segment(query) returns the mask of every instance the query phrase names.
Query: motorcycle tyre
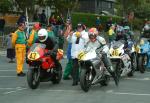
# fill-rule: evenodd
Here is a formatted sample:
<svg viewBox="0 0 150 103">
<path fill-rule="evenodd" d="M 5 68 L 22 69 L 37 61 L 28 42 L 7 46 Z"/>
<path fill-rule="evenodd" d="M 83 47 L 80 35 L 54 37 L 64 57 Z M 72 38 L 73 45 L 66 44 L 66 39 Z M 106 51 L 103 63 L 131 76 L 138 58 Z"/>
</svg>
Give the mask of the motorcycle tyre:
<svg viewBox="0 0 150 103">
<path fill-rule="evenodd" d="M 135 71 L 137 68 L 137 61 L 136 54 L 134 52 L 131 56 L 132 59 L 133 57 L 135 64 L 136 65 L 132 66 L 132 68 L 131 72 L 128 73 L 128 77 L 132 77 L 133 76 Z M 133 63 L 132 60 L 131 63 Z"/>
<path fill-rule="evenodd" d="M 110 76 L 109 75 L 105 75 L 104 78 L 104 80 L 100 81 L 101 86 L 108 86 L 110 80 Z"/>
<path fill-rule="evenodd" d="M 34 70 L 36 69 L 29 68 L 28 72 L 27 73 L 27 80 L 28 84 L 31 89 L 35 89 L 39 86 L 40 82 L 40 78 L 39 76 L 37 81 L 34 81 L 34 76 L 36 75 L 37 76 L 36 72 L 37 73 L 39 72 Z M 34 82 L 36 83 L 33 83 Z"/>
<path fill-rule="evenodd" d="M 144 73 L 146 68 L 143 64 L 144 64 L 144 60 L 145 56 L 146 56 L 148 55 L 141 56 L 141 54 L 138 58 L 138 67 L 140 72 L 143 73 Z M 147 58 L 148 60 L 148 57 Z"/>
<path fill-rule="evenodd" d="M 54 73 L 54 77 L 53 75 L 51 82 L 52 81 L 53 84 L 59 84 L 62 78 L 62 67 L 60 63 L 59 65 L 59 69 L 58 73 Z"/>
<path fill-rule="evenodd" d="M 85 92 L 88 92 L 91 86 L 92 85 L 87 83 L 88 81 L 86 79 L 87 73 L 88 73 L 86 69 L 81 69 L 80 82 L 81 89 Z"/>
</svg>

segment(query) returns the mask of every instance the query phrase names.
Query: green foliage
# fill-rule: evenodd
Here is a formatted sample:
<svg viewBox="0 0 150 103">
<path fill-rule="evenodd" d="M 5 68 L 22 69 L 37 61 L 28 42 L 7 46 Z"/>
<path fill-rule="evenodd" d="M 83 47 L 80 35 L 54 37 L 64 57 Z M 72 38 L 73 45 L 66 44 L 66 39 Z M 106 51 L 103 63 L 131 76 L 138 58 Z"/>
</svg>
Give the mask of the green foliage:
<svg viewBox="0 0 150 103">
<path fill-rule="evenodd" d="M 68 9 L 72 10 L 71 11 L 76 8 L 76 7 L 78 4 L 78 0 L 45 0 L 46 5 L 50 6 L 51 7 L 55 7 L 55 11 L 59 13 L 63 13 L 69 10 Z M 41 0 L 39 0 L 39 1 L 40 1 Z"/>
<path fill-rule="evenodd" d="M 72 13 L 71 18 L 72 16 L 72 23 L 74 28 L 77 24 L 77 23 L 82 22 L 83 23 L 88 27 L 96 26 L 95 25 L 96 17 L 99 16 L 101 21 L 102 25 L 105 26 L 105 24 L 110 17 L 111 16 L 101 16 L 96 14 L 84 13 L 80 13 L 74 12 L 76 13 Z M 114 23 L 119 23 L 120 22 L 122 18 L 117 16 L 113 16 L 112 18 Z"/>
<path fill-rule="evenodd" d="M 104 28 L 105 26 L 105 24 L 110 17 L 111 16 L 102 16 L 95 14 L 85 13 L 81 13 L 75 12 L 71 14 L 72 18 L 72 22 L 74 29 L 79 22 L 80 22 L 84 23 L 87 27 L 91 27 L 95 26 L 96 17 L 99 16 L 102 24 Z M 141 19 L 135 18 L 134 17 L 133 21 L 129 22 L 129 25 L 132 26 L 133 29 L 136 30 L 134 29 L 141 30 L 143 23 L 143 21 Z M 116 16 L 112 16 L 113 22 L 114 23 L 121 23 L 119 22 L 123 19 L 120 17 Z"/>
<path fill-rule="evenodd" d="M 124 16 L 126 16 L 129 12 L 134 11 L 136 17 L 141 18 L 146 18 L 150 17 L 150 0 L 115 0 L 117 1 L 116 6 L 117 10 L 117 14 Z"/>
<path fill-rule="evenodd" d="M 36 0 L 15 0 L 15 1 L 19 7 L 18 9 L 22 9 L 20 10 L 25 11 L 25 10 L 27 7 L 29 12 L 33 12 L 35 3 Z"/>
<path fill-rule="evenodd" d="M 148 0 L 142 0 L 141 3 L 141 5 L 136 8 L 135 11 L 135 15 L 140 18 L 146 18 L 150 19 L 150 1 Z"/>
<path fill-rule="evenodd" d="M 0 3 L 0 11 L 4 14 L 8 12 L 8 11 L 12 9 L 12 4 L 10 0 L 1 0 Z"/>
<path fill-rule="evenodd" d="M 135 19 L 131 22 L 130 21 L 130 25 L 132 25 L 132 28 L 137 30 L 141 30 L 141 29 L 143 25 L 143 20 L 137 18 L 133 18 Z"/>
</svg>

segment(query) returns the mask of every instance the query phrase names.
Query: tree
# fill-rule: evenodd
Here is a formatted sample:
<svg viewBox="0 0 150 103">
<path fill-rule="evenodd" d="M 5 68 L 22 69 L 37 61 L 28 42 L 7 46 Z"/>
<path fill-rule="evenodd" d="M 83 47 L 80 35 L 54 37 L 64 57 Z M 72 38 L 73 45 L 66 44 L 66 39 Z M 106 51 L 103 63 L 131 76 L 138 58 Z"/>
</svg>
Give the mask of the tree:
<svg viewBox="0 0 150 103">
<path fill-rule="evenodd" d="M 4 14 L 11 10 L 12 8 L 12 4 L 11 0 L 1 0 L 0 3 L 0 10 L 2 13 L 3 14 Z"/>
<path fill-rule="evenodd" d="M 117 2 L 116 9 L 117 7 L 118 13 L 118 14 L 124 16 L 131 12 L 132 10 L 134 12 L 136 17 L 142 18 L 146 17 L 150 17 L 150 0 L 116 0 Z"/>
<path fill-rule="evenodd" d="M 135 10 L 135 15 L 140 18 L 148 18 L 148 16 L 150 20 L 150 1 L 148 0 L 142 0 L 140 4 L 140 6 L 138 6 Z"/>
<path fill-rule="evenodd" d="M 32 12 L 34 11 L 35 0 L 15 0 L 15 1 L 18 6 L 18 10 L 25 11 L 25 10 L 27 7 L 29 11 Z"/>
<path fill-rule="evenodd" d="M 116 6 L 118 11 L 120 15 L 124 16 L 128 14 L 129 12 L 134 10 L 134 8 L 139 6 L 141 2 L 139 1 L 141 0 L 116 0 L 117 2 L 117 6 Z"/>
<path fill-rule="evenodd" d="M 72 11 L 73 10 L 78 7 L 78 0 L 46 0 L 46 4 L 52 8 L 53 7 L 55 7 L 55 11 L 58 13 L 65 13 L 69 10 L 68 9 Z"/>
<path fill-rule="evenodd" d="M 55 10 L 58 14 L 62 13 L 66 13 L 68 10 L 68 9 L 72 10 L 76 8 L 78 3 L 78 0 L 14 0 L 18 6 L 18 10 L 25 11 L 26 8 L 28 8 L 28 10 L 29 16 L 33 16 L 31 15 L 35 12 L 34 7 L 34 5 L 38 5 L 42 7 L 49 6 L 47 7 L 54 8 Z"/>
</svg>

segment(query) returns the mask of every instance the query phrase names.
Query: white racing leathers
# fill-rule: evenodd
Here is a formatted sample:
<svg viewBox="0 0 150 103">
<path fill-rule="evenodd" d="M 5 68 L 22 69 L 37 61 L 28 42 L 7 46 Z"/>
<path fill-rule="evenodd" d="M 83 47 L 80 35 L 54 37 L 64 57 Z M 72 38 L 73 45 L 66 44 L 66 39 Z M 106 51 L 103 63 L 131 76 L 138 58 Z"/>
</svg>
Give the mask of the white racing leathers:
<svg viewBox="0 0 150 103">
<path fill-rule="evenodd" d="M 99 36 L 98 35 L 95 42 L 91 42 L 89 41 L 86 46 L 86 51 L 90 51 L 90 49 L 96 49 L 94 50 L 99 49 L 101 49 L 103 57 L 102 55 L 102 59 L 104 63 L 105 65 L 105 66 L 109 72 L 113 72 L 113 70 L 111 62 L 109 58 L 110 54 L 109 56 L 109 48 L 107 44 L 106 46 L 106 42 L 104 38 Z M 109 74 L 106 70 L 106 74 L 108 74 L 109 76 Z"/>
</svg>

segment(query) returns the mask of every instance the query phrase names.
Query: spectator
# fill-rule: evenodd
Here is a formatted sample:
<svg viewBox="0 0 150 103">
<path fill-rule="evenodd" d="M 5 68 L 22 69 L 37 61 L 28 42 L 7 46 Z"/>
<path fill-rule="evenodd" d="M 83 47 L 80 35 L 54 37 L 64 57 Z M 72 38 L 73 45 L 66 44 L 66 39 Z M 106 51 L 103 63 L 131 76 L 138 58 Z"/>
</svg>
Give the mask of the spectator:
<svg viewBox="0 0 150 103">
<path fill-rule="evenodd" d="M 28 43 L 28 47 L 31 47 L 33 43 L 34 45 L 35 41 L 37 41 L 38 37 L 38 33 L 37 35 L 38 31 L 41 27 L 40 23 L 35 23 L 33 27 L 31 33 L 30 31 L 29 37 L 27 41 Z"/>
<path fill-rule="evenodd" d="M 115 29 L 115 25 L 112 25 L 109 30 L 108 33 L 109 43 L 110 43 L 116 39 Z"/>
<path fill-rule="evenodd" d="M 67 80 L 72 79 L 68 76 L 71 75 L 72 67 L 72 61 L 73 63 L 71 56 L 71 51 L 72 43 L 70 42 L 68 42 L 67 55 L 67 57 L 68 61 L 63 74 L 63 79 L 65 80 Z M 72 29 L 72 25 L 70 19 L 67 19 L 66 24 L 64 35 L 66 37 L 72 33 L 73 33 Z"/>
<path fill-rule="evenodd" d="M 124 17 L 121 22 L 120 26 L 124 26 L 122 27 L 128 26 L 128 22 L 127 18 Z"/>
<path fill-rule="evenodd" d="M 48 36 L 51 38 L 56 39 L 56 37 L 52 29 L 52 25 L 48 25 L 47 28 Z"/>
<path fill-rule="evenodd" d="M 9 63 L 14 63 L 13 59 L 15 58 L 15 50 L 16 49 L 12 48 L 12 42 L 11 41 L 12 37 L 12 33 L 10 33 L 7 38 L 6 40 L 7 44 L 7 58 L 11 59 L 10 60 Z"/>
<path fill-rule="evenodd" d="M 54 15 L 52 15 L 49 19 L 49 24 L 56 25 L 56 20 Z"/>
<path fill-rule="evenodd" d="M 21 16 L 19 18 L 17 22 L 18 26 L 20 23 L 25 23 L 26 19 L 25 13 L 23 12 Z"/>
<path fill-rule="evenodd" d="M 101 31 L 102 27 L 100 17 L 97 17 L 95 22 L 97 30 L 100 31 Z"/>
<path fill-rule="evenodd" d="M 35 22 L 39 22 L 39 16 L 38 11 L 37 9 L 33 15 L 33 21 Z"/>
<path fill-rule="evenodd" d="M 59 29 L 61 30 L 58 30 L 58 37 L 59 41 L 58 39 L 59 44 L 59 48 L 62 49 L 63 49 L 64 43 L 64 41 L 63 30 Z"/>
<path fill-rule="evenodd" d="M 40 22 L 42 25 L 46 25 L 46 19 L 45 10 L 42 10 L 42 12 L 40 16 Z"/>
<path fill-rule="evenodd" d="M 4 32 L 5 21 L 4 17 L 1 17 L 0 20 L 0 32 Z"/>
<path fill-rule="evenodd" d="M 112 21 L 112 17 L 110 17 L 108 21 L 106 23 L 106 30 L 105 28 L 106 32 L 108 32 L 110 28 L 113 23 Z"/>
<path fill-rule="evenodd" d="M 78 23 L 77 27 L 77 31 L 72 34 L 72 33 L 69 34 L 67 38 L 67 39 L 71 44 L 72 42 L 71 52 L 71 56 L 73 61 L 72 63 L 73 67 L 72 68 L 72 74 L 73 82 L 72 86 L 74 86 L 78 85 L 79 75 L 78 76 L 79 70 L 79 65 L 77 57 L 78 54 L 84 47 L 89 40 L 88 33 L 83 29 L 85 29 L 82 23 Z"/>
</svg>

